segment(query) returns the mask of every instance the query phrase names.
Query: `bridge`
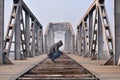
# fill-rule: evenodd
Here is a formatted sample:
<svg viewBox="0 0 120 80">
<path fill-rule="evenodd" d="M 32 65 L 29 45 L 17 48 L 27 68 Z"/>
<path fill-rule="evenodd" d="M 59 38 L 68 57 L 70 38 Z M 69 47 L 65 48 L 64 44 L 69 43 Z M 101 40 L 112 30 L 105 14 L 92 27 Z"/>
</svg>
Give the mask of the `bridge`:
<svg viewBox="0 0 120 80">
<path fill-rule="evenodd" d="M 120 25 L 119 20 L 120 14 L 119 10 L 120 4 L 120 0 L 114 0 L 114 24 L 115 34 L 113 38 L 113 32 L 110 26 L 110 22 L 109 21 L 108 16 L 105 5 L 105 0 L 95 0 L 91 5 L 84 15 L 80 20 L 79 24 L 76 27 L 76 32 L 74 32 L 73 28 L 71 23 L 67 22 L 55 22 L 57 23 L 52 22 L 48 23 L 46 30 L 45 28 L 45 33 L 43 33 L 43 28 L 44 28 L 41 24 L 38 19 L 30 9 L 25 3 L 23 0 L 13 0 L 13 5 L 9 21 L 6 32 L 4 32 L 4 0 L 0 0 L 0 79 L 3 80 L 54 80 L 58 79 L 63 80 L 67 79 L 78 80 L 120 80 L 120 58 L 119 60 L 120 54 L 120 48 L 119 50 L 120 44 L 120 31 L 119 27 Z M 58 63 L 50 63 L 47 57 L 48 52 L 49 54 L 49 49 L 51 45 L 53 45 L 56 41 L 56 39 L 60 40 L 62 39 L 64 43 L 64 45 L 61 50 L 63 51 L 64 55 L 57 59 Z M 14 59 L 11 59 L 11 53 L 13 57 L 14 55 Z M 5 39 L 4 37 L 5 34 Z"/>
</svg>

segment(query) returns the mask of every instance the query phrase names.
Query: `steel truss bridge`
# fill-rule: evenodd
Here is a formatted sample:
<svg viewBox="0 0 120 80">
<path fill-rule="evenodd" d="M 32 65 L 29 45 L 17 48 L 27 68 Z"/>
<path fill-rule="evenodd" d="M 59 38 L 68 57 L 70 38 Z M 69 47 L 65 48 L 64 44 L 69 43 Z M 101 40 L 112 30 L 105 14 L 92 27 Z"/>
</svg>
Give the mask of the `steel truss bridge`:
<svg viewBox="0 0 120 80">
<path fill-rule="evenodd" d="M 1 66 L 9 64 L 12 65 L 14 64 L 10 58 L 10 54 L 14 52 L 14 60 L 25 60 L 28 58 L 30 58 L 44 54 L 48 54 L 49 49 L 51 45 L 55 44 L 55 38 L 59 38 L 60 36 L 64 36 L 64 46 L 63 51 L 66 53 L 77 54 L 75 55 L 81 56 L 85 58 L 89 58 L 92 60 L 105 60 L 105 63 L 102 65 L 120 65 L 119 63 L 120 51 L 120 24 L 119 19 L 120 21 L 120 8 L 119 10 L 120 4 L 120 0 L 114 0 L 114 20 L 115 26 L 114 24 L 115 34 L 115 38 L 113 38 L 113 33 L 111 29 L 106 9 L 105 4 L 105 0 L 95 0 L 84 15 L 80 20 L 79 24 L 76 26 L 76 30 L 75 34 L 71 24 L 72 23 L 66 22 L 62 22 L 54 23 L 52 22 L 48 23 L 47 27 L 45 31 L 45 34 L 43 34 L 43 27 L 41 24 L 29 8 L 24 2 L 23 0 L 13 0 L 13 5 L 9 21 L 7 28 L 6 33 L 4 31 L 4 0 L 0 0 L 0 62 Z M 5 35 L 5 39 L 4 36 L 4 34 Z"/>
<path fill-rule="evenodd" d="M 116 5 L 115 6 L 115 43 L 113 40 L 113 36 L 111 30 L 110 24 L 108 18 L 105 6 L 105 1 L 103 0 L 95 0 L 91 5 L 87 12 L 85 14 L 80 21 L 80 22 L 76 28 L 77 29 L 76 36 L 76 42 L 75 39 L 75 35 L 72 26 L 69 22 L 52 23 L 49 23 L 46 29 L 44 36 L 44 42 L 43 39 L 43 27 L 41 24 L 32 12 L 27 6 L 24 2 L 23 0 L 14 0 L 13 3 L 12 11 L 10 15 L 10 19 L 8 24 L 7 33 L 4 33 L 4 23 L 3 25 L 4 19 L 3 17 L 4 13 L 4 2 L 5 1 L 1 0 L 1 6 L 0 4 L 1 9 L 0 11 L 1 15 L 0 20 L 1 25 L 0 30 L 1 30 L 0 39 L 1 44 L 0 48 L 1 56 L 1 64 L 10 64 L 12 63 L 9 58 L 9 55 L 14 44 L 14 49 L 13 51 L 15 56 L 15 60 L 19 60 L 28 58 L 29 57 L 33 57 L 42 53 L 47 53 L 47 52 L 49 48 L 54 42 L 55 34 L 61 34 L 65 36 L 64 38 L 65 38 L 64 42 L 65 42 L 64 46 L 64 50 L 73 53 L 86 57 L 90 57 L 92 59 L 106 59 L 106 63 L 104 64 L 113 64 L 117 65 L 119 61 L 120 54 L 119 53 L 119 28 L 116 26 L 119 26 L 118 21 L 119 21 L 118 17 L 119 15 L 118 8 L 119 4 L 117 4 L 117 0 L 114 1 Z M 105 51 L 104 46 L 106 46 L 106 50 Z M 4 34 L 6 34 L 6 35 L 4 39 Z M 106 57 L 103 56 L 108 56 Z"/>
</svg>

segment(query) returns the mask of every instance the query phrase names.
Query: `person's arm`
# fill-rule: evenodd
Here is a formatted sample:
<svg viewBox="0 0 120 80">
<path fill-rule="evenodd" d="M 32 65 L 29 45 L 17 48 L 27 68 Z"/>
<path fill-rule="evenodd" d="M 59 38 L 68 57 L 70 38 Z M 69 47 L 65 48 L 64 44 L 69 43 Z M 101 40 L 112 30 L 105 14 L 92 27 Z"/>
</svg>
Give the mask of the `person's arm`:
<svg viewBox="0 0 120 80">
<path fill-rule="evenodd" d="M 58 50 L 59 52 L 59 46 L 56 44 L 54 48 L 56 53 Z"/>
</svg>

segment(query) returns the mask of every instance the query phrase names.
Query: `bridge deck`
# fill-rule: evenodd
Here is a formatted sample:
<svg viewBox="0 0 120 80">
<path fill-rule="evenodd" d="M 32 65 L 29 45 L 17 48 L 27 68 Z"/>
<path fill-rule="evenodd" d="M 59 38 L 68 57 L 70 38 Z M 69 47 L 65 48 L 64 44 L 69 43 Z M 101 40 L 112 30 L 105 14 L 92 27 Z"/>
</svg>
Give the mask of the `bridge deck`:
<svg viewBox="0 0 120 80">
<path fill-rule="evenodd" d="M 57 59 L 56 58 L 55 63 L 51 62 L 51 60 L 50 59 L 46 59 L 42 62 L 27 72 L 17 79 L 18 80 L 100 80 L 97 78 L 87 70 L 85 69 L 83 69 L 85 68 L 79 65 L 81 64 L 75 63 L 77 62 L 65 55 L 63 55 L 61 56 Z"/>
<path fill-rule="evenodd" d="M 77 55 L 72 54 L 68 54 L 68 56 L 75 60 L 77 62 L 81 65 L 88 70 L 98 78 L 101 80 L 120 80 L 120 67 L 116 66 L 101 66 L 101 64 L 102 64 L 106 61 L 101 60 L 97 61 L 99 60 L 91 60 L 88 58 L 84 58 Z M 22 74 L 26 72 L 31 68 L 39 63 L 44 59 L 46 58 L 46 55 L 40 55 L 42 56 L 38 56 L 34 58 L 30 58 L 27 60 L 17 61 L 13 61 L 14 63 L 14 65 L 6 65 L 0 66 L 0 80 L 14 80 L 20 76 Z"/>
<path fill-rule="evenodd" d="M 0 80 L 14 80 L 22 74 L 29 70 L 30 69 L 34 66 L 41 62 L 43 60 L 48 56 L 45 55 L 39 55 L 41 56 L 37 56 L 33 58 L 29 58 L 26 60 L 22 60 L 18 61 L 20 60 L 15 61 L 11 61 L 15 64 L 13 65 L 6 65 L 0 66 Z"/>
<path fill-rule="evenodd" d="M 106 61 L 100 60 L 91 60 L 88 58 L 84 58 L 77 55 L 71 54 L 67 54 L 76 61 L 85 68 L 95 75 L 95 76 L 101 80 L 120 80 L 120 67 L 118 66 L 101 66 L 101 64 L 102 64 Z"/>
</svg>

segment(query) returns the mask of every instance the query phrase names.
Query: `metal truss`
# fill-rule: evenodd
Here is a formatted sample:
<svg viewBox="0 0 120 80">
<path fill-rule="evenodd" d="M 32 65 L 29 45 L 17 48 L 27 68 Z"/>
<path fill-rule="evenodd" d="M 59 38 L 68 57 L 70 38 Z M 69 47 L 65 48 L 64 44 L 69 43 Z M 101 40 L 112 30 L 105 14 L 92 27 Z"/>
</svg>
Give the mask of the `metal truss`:
<svg viewBox="0 0 120 80">
<path fill-rule="evenodd" d="M 120 0 L 114 0 L 114 22 L 115 36 L 115 65 L 119 65 L 120 67 Z"/>
<path fill-rule="evenodd" d="M 84 57 L 89 57 L 94 60 L 95 59 L 102 59 L 103 49 L 103 45 L 106 45 L 104 44 L 103 44 L 104 38 L 105 36 L 105 39 L 107 50 L 109 54 L 108 55 L 109 55 L 108 59 L 105 64 L 106 65 L 110 64 L 114 64 L 114 54 L 113 39 L 112 34 L 110 29 L 110 25 L 109 23 L 107 14 L 105 6 L 105 1 L 103 0 L 95 0 L 86 13 L 81 20 L 77 27 L 77 36 L 76 40 L 77 44 L 79 44 L 80 47 L 77 46 L 76 48 L 77 52 L 79 51 L 78 55 L 79 54 L 81 54 L 81 52 Z M 105 54 L 107 55 L 107 53 Z"/>
<path fill-rule="evenodd" d="M 3 63 L 3 58 L 2 55 L 3 57 L 3 53 L 4 39 L 4 0 L 0 0 L 0 65 L 4 64 Z"/>
<path fill-rule="evenodd" d="M 60 39 L 62 35 L 65 35 L 65 38 L 64 36 L 65 40 L 65 42 L 64 46 L 65 44 L 64 48 L 65 50 L 73 53 L 74 51 L 75 46 L 75 42 L 74 37 L 75 39 L 74 35 L 75 37 L 74 32 L 72 28 L 72 25 L 70 23 L 66 22 L 61 22 L 59 23 L 49 23 L 46 29 L 45 33 L 44 37 L 45 35 L 45 50 L 46 52 L 44 53 L 48 53 L 49 49 L 50 46 L 54 44 L 54 38 L 57 36 L 58 39 L 60 36 Z"/>
<path fill-rule="evenodd" d="M 10 64 L 12 63 L 9 58 L 9 55 L 11 51 L 11 48 L 14 48 L 14 51 L 13 51 L 15 54 L 15 60 L 20 60 L 25 59 L 29 57 L 34 57 L 35 55 L 39 55 L 41 50 L 43 51 L 43 43 L 42 45 L 43 40 L 42 25 L 40 23 L 30 10 L 25 3 L 21 0 L 14 0 L 13 2 L 13 6 L 12 11 L 10 16 L 10 20 L 8 26 L 7 33 L 5 39 L 4 48 L 3 59 L 3 63 L 6 64 Z M 14 43 L 14 46 L 11 44 Z"/>
</svg>

